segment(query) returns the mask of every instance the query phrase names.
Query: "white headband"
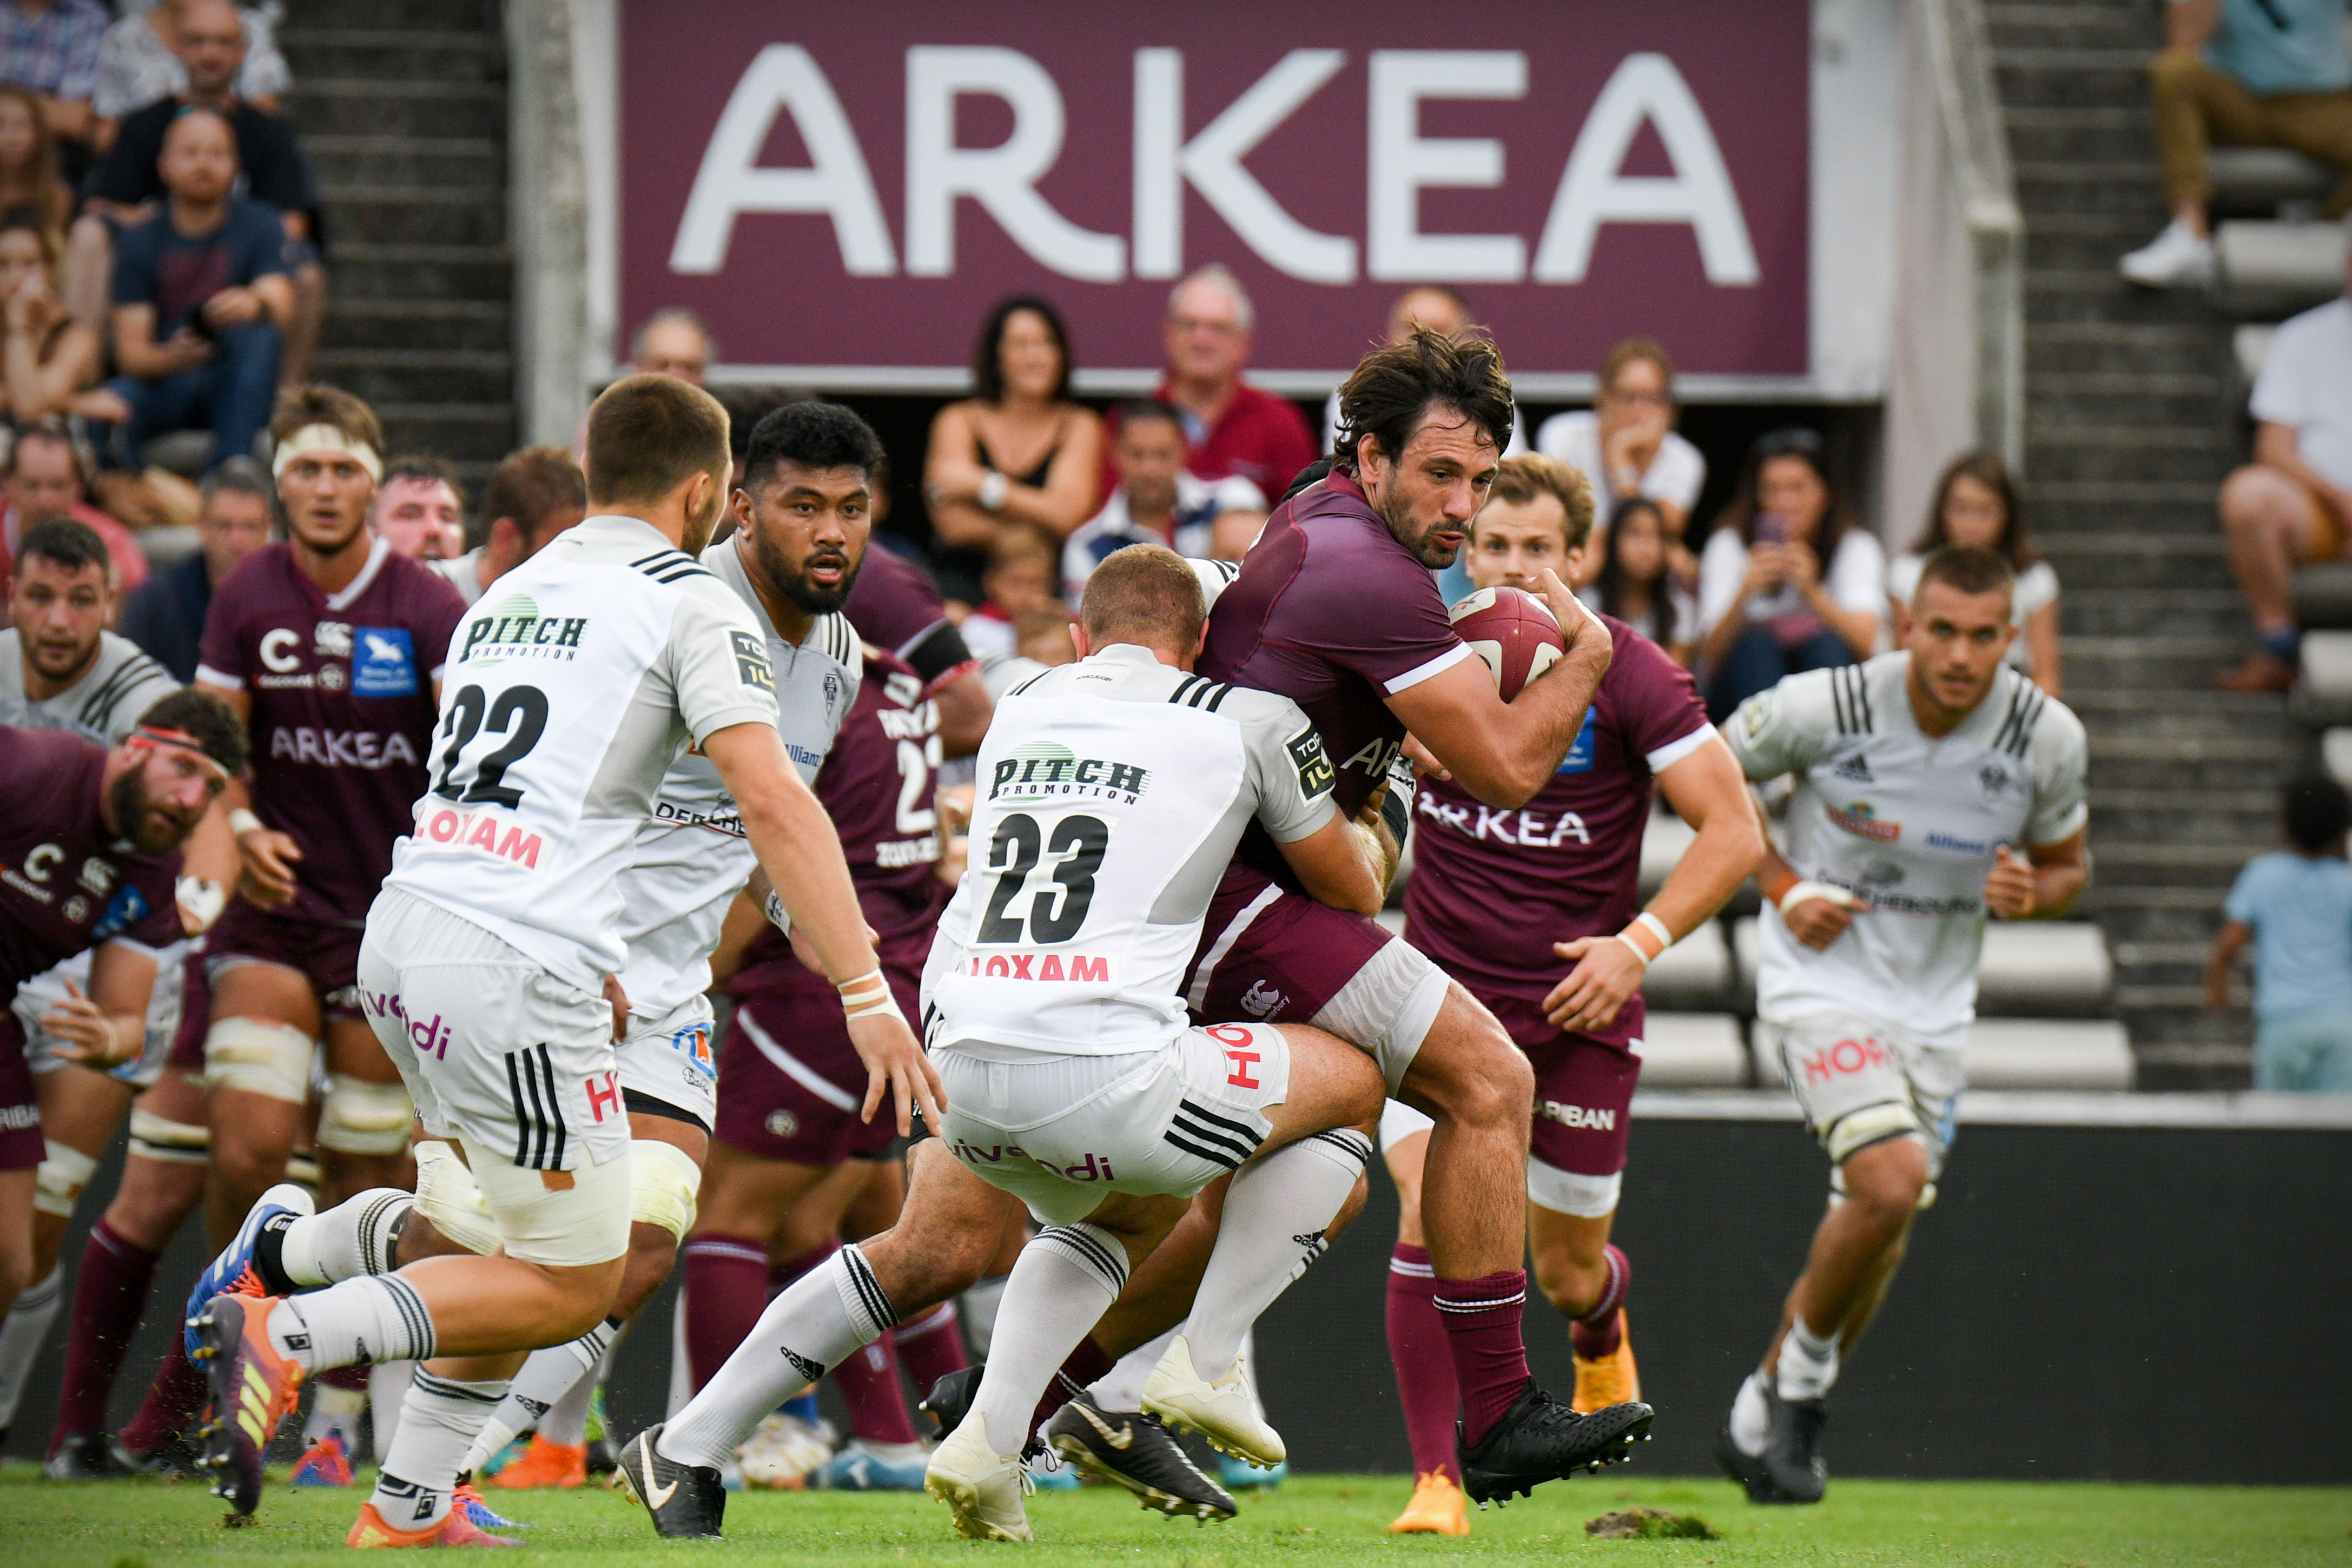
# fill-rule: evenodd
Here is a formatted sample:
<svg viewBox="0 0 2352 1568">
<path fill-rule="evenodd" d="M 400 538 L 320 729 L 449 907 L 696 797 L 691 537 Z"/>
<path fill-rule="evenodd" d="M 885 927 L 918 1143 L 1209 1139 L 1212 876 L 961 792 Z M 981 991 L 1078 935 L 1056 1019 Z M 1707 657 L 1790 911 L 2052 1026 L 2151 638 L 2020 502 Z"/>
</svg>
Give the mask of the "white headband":
<svg viewBox="0 0 2352 1568">
<path fill-rule="evenodd" d="M 302 427 L 277 444 L 273 464 L 273 476 L 282 476 L 288 465 L 298 456 L 310 453 L 331 453 L 350 458 L 365 469 L 373 480 L 380 483 L 383 476 L 383 461 L 370 445 L 327 423 L 314 423 Z"/>
</svg>

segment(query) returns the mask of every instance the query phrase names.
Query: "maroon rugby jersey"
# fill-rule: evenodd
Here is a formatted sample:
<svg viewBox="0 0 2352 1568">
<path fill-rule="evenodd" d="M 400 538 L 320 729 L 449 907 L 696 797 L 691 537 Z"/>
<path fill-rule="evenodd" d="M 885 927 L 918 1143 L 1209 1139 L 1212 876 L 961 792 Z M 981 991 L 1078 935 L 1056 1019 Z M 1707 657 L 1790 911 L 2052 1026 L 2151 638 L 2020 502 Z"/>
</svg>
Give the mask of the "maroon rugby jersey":
<svg viewBox="0 0 2352 1568">
<path fill-rule="evenodd" d="M 866 920 L 877 934 L 877 949 L 887 968 L 919 978 L 939 917 L 954 890 L 935 875 L 942 850 L 935 816 L 935 773 L 940 760 L 937 704 L 923 697 L 924 682 L 909 664 L 868 644 L 859 694 L 820 770 L 814 790 L 834 821 Z M 754 939 L 731 988 L 740 992 L 821 980 L 798 962 L 782 935 L 768 927 Z"/>
<path fill-rule="evenodd" d="M 1338 776 L 1333 804 L 1351 819 L 1385 778 L 1407 732 L 1384 700 L 1474 655 L 1454 632 L 1432 571 L 1393 538 L 1352 479 L 1336 472 L 1279 507 L 1212 612 L 1207 644 L 1197 670 L 1212 679 L 1289 696 L 1316 725 Z M 1255 823 L 1244 841 L 1243 857 L 1287 882 L 1289 873 Z"/>
<path fill-rule="evenodd" d="M 1503 996 L 1540 1001 L 1573 966 L 1552 952 L 1552 943 L 1617 933 L 1639 912 L 1639 854 L 1650 810 L 1654 772 L 1695 749 L 1712 731 L 1691 674 L 1622 622 L 1604 616 L 1615 652 L 1576 741 L 1551 779 L 1524 809 L 1495 810 L 1480 804 L 1455 782 L 1424 779 L 1416 796 L 1412 873 L 1405 891 L 1406 938 L 1481 998 Z M 1591 1038 L 1617 1045 L 1640 1036 L 1644 1017 L 1637 994 L 1608 1028 L 1591 1031 Z"/>
<path fill-rule="evenodd" d="M 304 921 L 361 925 L 391 864 L 394 841 L 411 830 L 414 803 L 426 791 L 431 739 L 438 711 L 432 689 L 466 606 L 451 584 L 421 564 L 394 554 L 379 539 L 361 572 L 342 591 L 329 596 L 300 571 L 287 543 L 265 546 L 237 566 L 214 593 L 200 647 L 198 682 L 249 693 L 254 810 L 266 825 L 291 835 L 302 849 L 296 897 L 279 913 Z"/>
<path fill-rule="evenodd" d="M 864 640 L 906 662 L 922 680 L 927 693 L 977 664 L 954 624 L 946 618 L 944 602 L 936 587 L 919 568 L 879 544 L 869 544 L 843 611 Z"/>
<path fill-rule="evenodd" d="M 184 936 L 174 897 L 180 854 L 152 856 L 131 848 L 106 826 L 100 807 L 106 750 L 68 732 L 0 727 L 0 1011 L 9 1006 L 19 985 L 91 946 L 119 937 L 160 949 Z"/>
</svg>

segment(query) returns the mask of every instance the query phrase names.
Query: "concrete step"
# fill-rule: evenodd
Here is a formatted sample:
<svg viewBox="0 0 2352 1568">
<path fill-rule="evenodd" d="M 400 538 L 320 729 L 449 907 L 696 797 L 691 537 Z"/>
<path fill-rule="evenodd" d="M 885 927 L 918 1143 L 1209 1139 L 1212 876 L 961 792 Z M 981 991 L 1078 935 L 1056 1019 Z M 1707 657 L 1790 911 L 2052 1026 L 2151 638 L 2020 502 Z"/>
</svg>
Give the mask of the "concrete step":
<svg viewBox="0 0 2352 1568">
<path fill-rule="evenodd" d="M 2245 638 L 2218 635 L 2158 639 L 2142 636 L 2063 638 L 2062 647 L 2069 680 L 2083 690 L 2128 685 L 2157 689 L 2207 686 L 2212 675 L 2242 658 L 2247 646 Z"/>
<path fill-rule="evenodd" d="M 2106 635 L 2138 634 L 2173 636 L 2190 634 L 2237 635 L 2251 627 L 2242 598 L 2234 588 L 2153 589 L 2084 586 L 2062 595 L 2062 624 L 2069 635 Z"/>
<path fill-rule="evenodd" d="M 341 135 L 383 135 L 493 138 L 504 133 L 507 108 L 503 83 L 432 80 L 384 81 L 363 78 L 303 78 L 299 75 L 287 99 L 287 116 L 301 131 Z"/>
<path fill-rule="evenodd" d="M 2163 225 L 2167 216 L 2159 201 L 2140 215 L 2116 212 L 2032 211 L 2026 214 L 2025 264 L 2032 268 L 2115 267 L 2121 256 L 2148 242 Z M 2185 318 L 2193 313 L 2210 313 L 2210 305 L 2196 291 L 2160 291 Z"/>
<path fill-rule="evenodd" d="M 2154 46 L 2087 47 L 2005 47 L 1995 50 L 1995 74 L 2000 97 L 2005 105 L 2039 107 L 2091 106 L 2145 109 L 2147 93 L 2147 68 Z"/>
<path fill-rule="evenodd" d="M 2005 110 L 2003 119 L 2013 160 L 2045 163 L 2076 160 L 2155 160 L 2155 144 L 2146 108 L 2021 106 Z"/>
<path fill-rule="evenodd" d="M 2160 173 L 2154 162 L 2137 158 L 2122 161 L 2019 162 L 2014 170 L 2019 202 L 2029 214 L 2044 211 L 2137 214 L 2144 212 L 2151 199 L 2161 201 Z"/>
<path fill-rule="evenodd" d="M 2206 434 L 2234 420 L 2243 404 L 2228 393 L 2235 388 L 2221 374 L 2133 377 L 2116 375 L 2039 378 L 2028 392 L 2025 427 L 2030 431 L 2073 425 L 2138 425 L 2195 430 Z M 2110 280 L 2084 275 L 2068 275 L 2084 277 L 2086 295 L 2092 281 L 2104 289 Z M 2135 381 L 2144 383 L 2136 389 L 2123 384 Z"/>
<path fill-rule="evenodd" d="M 2284 222 L 2240 220 L 2221 223 L 2213 231 L 2219 277 L 2218 291 L 2224 307 L 2239 314 L 2273 319 L 2328 300 L 2344 291 L 2347 231 L 2345 224 L 2321 221 Z"/>
<path fill-rule="evenodd" d="M 325 325 L 321 346 L 328 350 L 392 349 L 455 350 L 505 355 L 512 347 L 510 308 L 505 300 L 397 299 L 339 299 Z"/>
<path fill-rule="evenodd" d="M 2179 318 L 2179 305 L 2165 291 L 2137 288 L 2122 278 L 2110 254 L 2073 257 L 2063 266 L 2039 266 L 2025 277 L 2024 307 L 2029 322 L 2110 322 L 2128 324 L 2174 323 Z"/>
<path fill-rule="evenodd" d="M 514 448 L 515 410 L 510 401 L 472 402 L 372 401 L 395 444 L 438 453 L 464 465 L 469 462 L 494 464 Z"/>
<path fill-rule="evenodd" d="M 2105 373 L 2212 374 L 2227 369 L 2231 361 L 2229 326 L 2217 316 L 2199 320 L 2137 323 L 2030 322 L 2026 330 L 2028 380 L 2045 371 L 2063 374 Z"/>
<path fill-rule="evenodd" d="M 493 187 L 321 186 L 333 234 L 370 242 L 490 246 L 502 244 L 506 236 L 506 202 Z"/>
<path fill-rule="evenodd" d="M 405 80 L 492 80 L 504 75 L 503 36 L 495 29 L 342 27 L 309 25 L 286 28 L 277 35 L 299 84 L 304 76 L 378 82 Z"/>
<path fill-rule="evenodd" d="M 2144 7 L 2090 4 L 1990 4 L 1983 7 L 1989 37 L 1997 53 L 2023 48 L 2143 48 L 2152 51 L 2161 40 Z"/>
<path fill-rule="evenodd" d="M 2267 790 L 2189 789 L 2093 789 L 2091 837 L 2097 843 L 2198 840 L 2211 847 L 2225 847 L 2246 857 L 2274 843 L 2277 829 L 2277 800 Z"/>
<path fill-rule="evenodd" d="M 509 353 L 457 350 L 398 349 L 322 349 L 318 357 L 320 375 L 370 401 L 402 402 L 439 401 L 447 403 L 488 403 L 502 402 L 511 395 L 513 366 Z"/>
<path fill-rule="evenodd" d="M 2205 482 L 2216 486 L 2242 459 L 2242 444 L 2235 431 L 2179 425 L 2098 425 L 2043 423 L 2027 425 L 2026 465 L 2038 475 L 2052 481 Z"/>
<path fill-rule="evenodd" d="M 456 298 L 508 301 L 514 287 L 513 256 L 501 246 L 457 246 L 338 241 L 334 254 L 333 285 L 338 301 L 362 298 Z"/>
<path fill-rule="evenodd" d="M 491 138 L 320 135 L 304 138 L 303 145 L 320 183 L 337 188 L 414 185 L 483 187 L 492 202 L 504 200 L 504 148 L 502 141 Z"/>
<path fill-rule="evenodd" d="M 416 28 L 425 30 L 471 31 L 496 35 L 500 29 L 499 0 L 305 0 L 289 24 L 280 26 L 278 37 L 299 36 L 307 28 L 328 28 L 338 22 L 384 29 Z"/>
</svg>

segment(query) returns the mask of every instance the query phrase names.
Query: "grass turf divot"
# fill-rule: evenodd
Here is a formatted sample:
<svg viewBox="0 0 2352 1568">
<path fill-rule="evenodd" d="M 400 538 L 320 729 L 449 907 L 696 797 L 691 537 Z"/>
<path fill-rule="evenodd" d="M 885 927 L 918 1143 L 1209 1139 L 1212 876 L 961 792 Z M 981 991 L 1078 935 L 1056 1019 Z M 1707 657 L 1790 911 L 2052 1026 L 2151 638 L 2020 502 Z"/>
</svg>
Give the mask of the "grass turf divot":
<svg viewBox="0 0 2352 1568">
<path fill-rule="evenodd" d="M 1603 1514 L 1587 1521 L 1584 1532 L 1596 1539 L 1677 1539 L 1717 1540 L 1721 1536 L 1700 1517 L 1652 1507 L 1639 1507 Z"/>
</svg>

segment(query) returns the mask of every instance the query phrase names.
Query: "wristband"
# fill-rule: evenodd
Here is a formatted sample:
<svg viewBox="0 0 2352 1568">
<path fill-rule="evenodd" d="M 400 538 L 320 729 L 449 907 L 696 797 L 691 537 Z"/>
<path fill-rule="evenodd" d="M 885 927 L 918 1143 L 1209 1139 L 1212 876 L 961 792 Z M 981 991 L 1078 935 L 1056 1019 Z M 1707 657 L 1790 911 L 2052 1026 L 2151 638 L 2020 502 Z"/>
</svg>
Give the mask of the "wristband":
<svg viewBox="0 0 2352 1568">
<path fill-rule="evenodd" d="M 1637 957 L 1645 972 L 1652 960 L 1652 956 L 1635 941 L 1624 932 L 1614 934 L 1614 939 L 1619 941 L 1628 947 Z"/>
<path fill-rule="evenodd" d="M 875 1014 L 887 1014 L 905 1023 L 904 1016 L 887 980 L 878 967 L 864 975 L 836 986 L 847 1019 L 853 1019 Z"/>
<path fill-rule="evenodd" d="M 1002 472 L 991 470 L 982 481 L 977 493 L 977 500 L 982 507 L 990 511 L 999 511 L 1004 504 L 1009 488 L 1009 481 Z"/>
<path fill-rule="evenodd" d="M 1645 926 L 1659 939 L 1661 955 L 1675 945 L 1675 939 L 1665 923 L 1653 913 L 1645 910 L 1637 915 L 1632 924 Z"/>
<path fill-rule="evenodd" d="M 200 931 L 209 927 L 219 916 L 226 905 L 226 893 L 219 884 L 208 879 L 192 875 L 184 875 L 178 879 L 175 889 L 176 901 L 188 916 L 194 920 Z"/>
<path fill-rule="evenodd" d="M 250 810 L 240 808 L 228 812 L 227 821 L 234 837 L 240 838 L 247 832 L 260 829 L 264 826 L 260 819 Z"/>
<path fill-rule="evenodd" d="M 1823 900 L 1843 908 L 1850 908 L 1855 901 L 1853 894 L 1849 890 L 1828 883 L 1808 880 L 1801 880 L 1792 883 L 1774 901 L 1776 908 L 1785 915 L 1794 904 L 1811 899 Z"/>
<path fill-rule="evenodd" d="M 763 907 L 763 912 L 767 919 L 782 933 L 789 935 L 792 928 L 792 918 L 778 894 L 772 889 L 767 895 Z"/>
</svg>

